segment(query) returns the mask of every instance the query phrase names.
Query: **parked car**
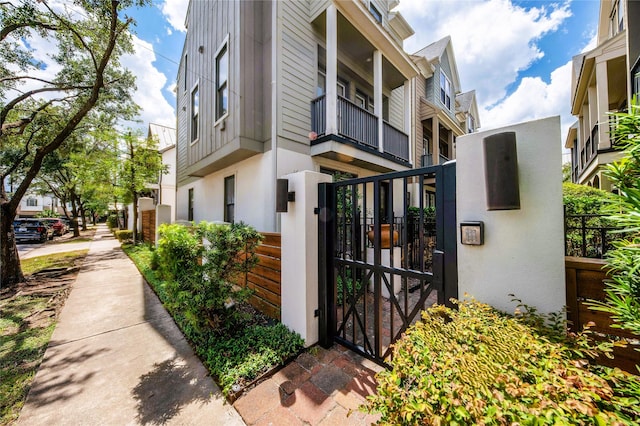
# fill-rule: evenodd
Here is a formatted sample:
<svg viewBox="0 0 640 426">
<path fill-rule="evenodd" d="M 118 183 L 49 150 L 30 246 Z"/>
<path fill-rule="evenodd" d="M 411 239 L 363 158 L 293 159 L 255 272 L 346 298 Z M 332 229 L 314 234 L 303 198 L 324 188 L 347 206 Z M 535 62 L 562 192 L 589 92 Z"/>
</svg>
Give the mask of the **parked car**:
<svg viewBox="0 0 640 426">
<path fill-rule="evenodd" d="M 53 234 L 56 236 L 62 236 L 66 231 L 65 232 L 66 227 L 64 223 L 60 219 L 56 218 L 45 218 L 41 220 L 48 222 L 47 223 L 53 228 Z"/>
<path fill-rule="evenodd" d="M 38 219 L 30 219 L 17 219 L 13 222 L 14 232 L 16 242 L 27 241 L 35 241 L 44 242 L 53 239 L 53 228 L 45 221 Z"/>
</svg>

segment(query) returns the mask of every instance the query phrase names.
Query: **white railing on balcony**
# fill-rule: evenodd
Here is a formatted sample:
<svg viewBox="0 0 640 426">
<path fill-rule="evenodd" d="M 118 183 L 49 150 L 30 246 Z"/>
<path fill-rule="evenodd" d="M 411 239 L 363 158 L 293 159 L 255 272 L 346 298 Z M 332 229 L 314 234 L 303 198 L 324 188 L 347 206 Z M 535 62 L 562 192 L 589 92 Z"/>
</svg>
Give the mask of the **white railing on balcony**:
<svg viewBox="0 0 640 426">
<path fill-rule="evenodd" d="M 353 103 L 345 98 L 338 96 L 337 109 L 337 118 L 338 134 L 361 145 L 378 150 L 379 144 L 378 119 L 375 115 Z M 383 122 L 383 146 L 384 152 L 404 161 L 409 161 L 409 139 L 407 135 L 386 122 Z M 311 101 L 311 130 L 319 136 L 326 135 L 326 97 L 323 95 Z"/>
<path fill-rule="evenodd" d="M 409 161 L 409 156 L 408 135 L 394 127 L 385 121 L 383 121 L 383 148 L 385 152 L 405 161 Z"/>
</svg>

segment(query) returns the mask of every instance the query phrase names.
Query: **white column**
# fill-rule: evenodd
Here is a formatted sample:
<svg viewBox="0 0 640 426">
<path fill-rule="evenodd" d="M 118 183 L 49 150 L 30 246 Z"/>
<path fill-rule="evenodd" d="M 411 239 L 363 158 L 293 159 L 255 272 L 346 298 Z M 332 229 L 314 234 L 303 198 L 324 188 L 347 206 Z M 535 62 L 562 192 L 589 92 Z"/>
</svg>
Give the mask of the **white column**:
<svg viewBox="0 0 640 426">
<path fill-rule="evenodd" d="M 314 207 L 318 207 L 318 184 L 324 182 L 331 182 L 332 179 L 330 175 L 309 171 L 304 171 L 282 176 L 289 180 L 289 191 L 295 192 L 295 202 L 289 202 L 287 212 L 281 214 L 282 227 L 281 236 L 281 265 L 281 320 L 284 325 L 300 334 L 304 340 L 307 347 L 317 342 L 319 337 L 319 326 L 318 319 L 315 315 L 315 310 L 319 308 L 318 293 L 318 216 L 314 214 Z"/>
<path fill-rule="evenodd" d="M 380 152 L 384 152 L 383 145 L 383 137 L 382 139 L 383 132 L 382 113 L 383 109 L 382 90 L 382 54 L 379 50 L 373 51 L 373 64 L 374 86 L 374 113 L 378 119 L 378 138 L 379 144 L 378 148 Z"/>
<path fill-rule="evenodd" d="M 337 10 L 334 4 L 330 4 L 326 11 L 326 103 L 326 134 L 338 134 L 337 109 Z"/>
<path fill-rule="evenodd" d="M 440 137 L 439 132 L 439 120 L 437 116 L 438 115 L 434 115 L 432 122 L 432 145 L 433 143 L 432 157 L 433 165 L 439 164 L 439 156 L 440 152 L 439 147 L 439 141 Z"/>
<path fill-rule="evenodd" d="M 598 134 L 599 136 L 598 149 L 611 148 L 609 137 L 607 124 L 609 119 L 607 113 L 609 109 L 608 80 L 607 69 L 607 62 L 600 62 L 596 64 L 597 105 L 598 121 L 601 125 Z"/>
<path fill-rule="evenodd" d="M 412 110 L 411 106 L 412 102 L 412 80 L 406 80 L 404 84 L 404 131 L 409 137 L 409 161 L 414 164 L 413 158 L 415 154 L 415 133 L 412 129 Z"/>
</svg>

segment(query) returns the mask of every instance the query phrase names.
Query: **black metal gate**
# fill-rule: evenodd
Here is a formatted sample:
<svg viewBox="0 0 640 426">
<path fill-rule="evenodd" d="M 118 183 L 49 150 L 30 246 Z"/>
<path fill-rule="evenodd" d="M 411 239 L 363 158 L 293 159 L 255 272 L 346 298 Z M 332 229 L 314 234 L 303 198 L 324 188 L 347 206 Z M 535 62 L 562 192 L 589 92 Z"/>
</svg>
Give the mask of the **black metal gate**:
<svg viewBox="0 0 640 426">
<path fill-rule="evenodd" d="M 391 346 L 410 325 L 419 319 L 421 311 L 435 302 L 448 304 L 450 298 L 457 298 L 456 212 L 455 188 L 455 162 L 447 164 L 319 185 L 319 295 L 320 343 L 327 348 L 335 341 L 384 365 L 391 355 Z"/>
</svg>

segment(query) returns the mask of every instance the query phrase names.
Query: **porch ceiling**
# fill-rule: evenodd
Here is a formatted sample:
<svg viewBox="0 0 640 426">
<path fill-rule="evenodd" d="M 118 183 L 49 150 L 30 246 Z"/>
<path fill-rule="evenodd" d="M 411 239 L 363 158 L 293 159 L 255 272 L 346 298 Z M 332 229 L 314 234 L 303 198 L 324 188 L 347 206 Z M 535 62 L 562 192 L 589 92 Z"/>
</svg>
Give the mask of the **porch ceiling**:
<svg viewBox="0 0 640 426">
<path fill-rule="evenodd" d="M 410 77 L 405 77 L 401 71 L 393 65 L 391 56 L 395 56 L 389 52 L 375 47 L 354 25 L 339 12 L 338 15 L 338 48 L 339 60 L 346 57 L 350 62 L 358 64 L 367 64 L 366 68 L 372 68 L 373 51 L 377 50 L 381 50 L 383 54 L 383 68 L 382 72 L 383 86 L 394 89 L 404 84 Z M 314 20 L 313 24 L 320 36 L 326 39 L 326 10 Z"/>
</svg>

